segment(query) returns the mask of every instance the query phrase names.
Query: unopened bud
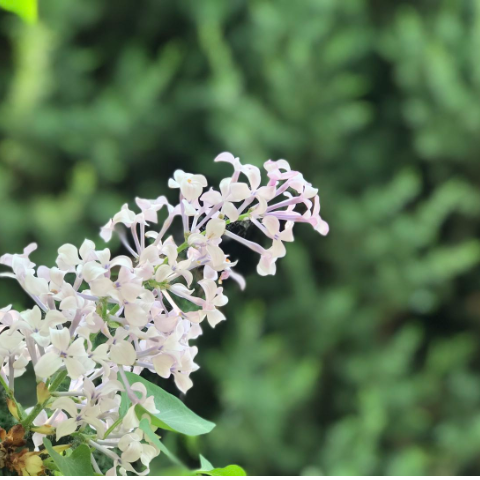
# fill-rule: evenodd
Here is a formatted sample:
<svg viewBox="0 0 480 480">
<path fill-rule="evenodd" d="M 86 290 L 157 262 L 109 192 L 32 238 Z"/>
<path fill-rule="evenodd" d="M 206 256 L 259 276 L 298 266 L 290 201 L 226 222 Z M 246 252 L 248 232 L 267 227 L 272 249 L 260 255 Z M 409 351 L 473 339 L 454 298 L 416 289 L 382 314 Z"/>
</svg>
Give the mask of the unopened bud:
<svg viewBox="0 0 480 480">
<path fill-rule="evenodd" d="M 7 398 L 7 405 L 8 409 L 11 414 L 16 420 L 20 420 L 20 418 L 17 405 L 16 402 L 9 398 Z"/>
<path fill-rule="evenodd" d="M 58 452 L 56 453 L 61 453 L 70 448 L 71 448 L 72 445 L 70 444 L 64 444 L 62 445 L 57 445 L 52 447 L 54 451 Z"/>
<path fill-rule="evenodd" d="M 37 400 L 39 404 L 43 404 L 50 398 L 51 394 L 48 389 L 45 383 L 41 382 L 37 384 Z"/>
<path fill-rule="evenodd" d="M 48 424 L 44 424 L 46 425 L 33 427 L 32 426 L 31 431 L 42 434 L 47 435 L 51 435 L 55 433 L 55 428 Z"/>
</svg>

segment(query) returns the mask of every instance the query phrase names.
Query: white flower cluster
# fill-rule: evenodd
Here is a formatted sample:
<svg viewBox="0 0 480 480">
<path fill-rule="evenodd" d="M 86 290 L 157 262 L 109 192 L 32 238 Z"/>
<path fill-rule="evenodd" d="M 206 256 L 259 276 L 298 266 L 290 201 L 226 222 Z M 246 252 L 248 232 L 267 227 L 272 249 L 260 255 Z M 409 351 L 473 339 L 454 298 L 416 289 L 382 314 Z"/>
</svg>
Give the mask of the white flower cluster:
<svg viewBox="0 0 480 480">
<path fill-rule="evenodd" d="M 140 374 L 144 368 L 166 379 L 172 376 L 178 388 L 184 393 L 193 385 L 189 375 L 198 368 L 194 360 L 198 349 L 188 343 L 202 333 L 200 324 L 205 319 L 213 327 L 226 318 L 219 309 L 228 302 L 221 285 L 228 277 L 236 280 L 243 288 L 245 281 L 234 269 L 235 265 L 221 247 L 224 237 L 239 242 L 260 255 L 257 270 L 260 275 L 275 274 L 277 260 L 286 254 L 284 243 L 293 241 L 294 223 L 307 223 L 324 236 L 329 228 L 319 215 L 320 205 L 317 190 L 283 160 L 265 162 L 268 183 L 262 187 L 260 169 L 252 165 L 243 165 L 231 153 L 222 153 L 214 161 L 231 162 L 234 171 L 231 177 L 222 180 L 218 189 L 206 190 L 206 177 L 177 170 L 168 185 L 179 190 L 180 202 L 172 207 L 163 195 L 155 200 L 135 199 L 140 213 L 133 212 L 126 204 L 101 230 L 101 236 L 107 242 L 116 231 L 130 256 L 111 256 L 110 249 L 98 250 L 92 241 L 86 239 L 79 249 L 69 243 L 60 247 L 55 267 L 36 266 L 28 257 L 37 247 L 32 243 L 22 254 L 4 255 L 0 262 L 13 270 L 0 275 L 14 277 L 37 304 L 34 308 L 20 313 L 8 307 L 0 311 L 0 365 L 3 382 L 13 391 L 15 378 L 20 377 L 31 361 L 38 381 L 49 383 L 54 376 L 66 370 L 70 384 L 67 391 L 53 392 L 47 408 L 51 416 L 43 409 L 35 419 L 36 426 L 46 424 L 56 427 L 56 439 L 87 430 L 97 435 L 89 444 L 113 459 L 114 466 L 109 474 L 132 472 L 143 474 L 149 471 L 135 472 L 132 463 L 140 460 L 145 467 L 160 452 L 148 440 L 140 429 L 134 406 L 140 404 L 148 411 L 155 413 L 155 405 L 140 382 L 129 386 L 125 370 Z M 230 224 L 249 220 L 266 236 L 267 247 L 240 237 L 226 227 Z M 177 215 L 183 223 L 184 237 L 179 245 L 167 233 Z M 133 405 L 124 417 L 119 419 L 120 392 L 126 392 Z M 166 218 L 159 230 L 150 230 L 150 225 L 158 222 L 158 214 L 164 208 Z M 40 447 L 43 436 L 36 432 L 34 440 Z M 133 244 L 126 238 L 125 229 L 130 231 Z M 194 282 L 195 270 L 200 280 Z"/>
</svg>

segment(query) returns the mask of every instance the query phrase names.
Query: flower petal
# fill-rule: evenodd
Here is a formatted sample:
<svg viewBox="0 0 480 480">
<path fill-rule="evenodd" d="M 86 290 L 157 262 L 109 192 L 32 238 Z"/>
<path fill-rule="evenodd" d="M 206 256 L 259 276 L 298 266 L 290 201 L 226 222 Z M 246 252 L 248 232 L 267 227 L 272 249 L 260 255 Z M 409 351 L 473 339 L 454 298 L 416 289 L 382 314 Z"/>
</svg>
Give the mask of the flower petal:
<svg viewBox="0 0 480 480">
<path fill-rule="evenodd" d="M 62 367 L 63 363 L 62 359 L 54 352 L 48 352 L 39 359 L 34 368 L 37 377 L 42 378 L 47 378 L 52 376 L 58 369 Z"/>
</svg>

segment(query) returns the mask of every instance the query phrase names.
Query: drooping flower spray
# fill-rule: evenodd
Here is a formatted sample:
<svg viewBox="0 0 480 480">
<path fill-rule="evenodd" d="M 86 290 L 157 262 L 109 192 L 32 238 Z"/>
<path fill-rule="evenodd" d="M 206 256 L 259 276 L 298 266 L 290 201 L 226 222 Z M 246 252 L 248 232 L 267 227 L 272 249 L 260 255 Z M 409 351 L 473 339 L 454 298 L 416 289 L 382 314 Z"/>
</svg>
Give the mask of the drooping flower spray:
<svg viewBox="0 0 480 480">
<path fill-rule="evenodd" d="M 8 307 L 0 310 L 0 379 L 9 399 L 9 407 L 26 432 L 34 431 L 33 440 L 37 449 L 42 449 L 46 435 L 54 435 L 56 442 L 72 437 L 109 458 L 112 465 L 107 474 L 148 474 L 150 461 L 160 453 L 158 445 L 139 426 L 142 419 L 152 420 L 161 414 L 161 408 L 142 382 L 131 382 L 132 375 L 147 370 L 165 378 L 172 377 L 179 391 L 186 392 L 192 387 L 191 373 L 198 369 L 195 359 L 197 347 L 189 344 L 202 333 L 201 324 L 205 319 L 213 327 L 226 318 L 221 310 L 228 300 L 223 288 L 224 282 L 232 278 L 244 289 L 245 281 L 235 270 L 236 262 L 221 249 L 224 237 L 240 243 L 258 254 L 257 273 L 264 276 L 276 274 L 276 261 L 286 254 L 285 242 L 293 242 L 293 228 L 296 223 L 307 223 L 322 235 L 328 234 L 328 225 L 320 216 L 320 203 L 317 190 L 284 160 L 265 162 L 267 183 L 262 186 L 260 169 L 252 165 L 244 165 L 230 153 L 222 153 L 214 161 L 231 163 L 233 175 L 222 180 L 217 190 L 208 187 L 206 177 L 177 170 L 168 187 L 179 190 L 179 204 L 171 205 L 163 195 L 154 200 L 136 198 L 137 212 L 125 205 L 101 230 L 101 236 L 107 243 L 116 232 L 129 255 L 112 256 L 109 249 L 97 250 L 93 241 L 85 240 L 79 248 L 69 243 L 60 247 L 55 267 L 35 266 L 29 257 L 36 248 L 35 244 L 29 245 L 22 254 L 2 255 L 0 262 L 12 270 L 0 275 L 15 278 L 36 304 L 31 310 L 17 312 Z M 15 384 L 32 362 L 41 394 L 34 408 L 24 411 L 14 397 Z M 245 221 L 251 221 L 266 237 L 262 246 L 235 234 L 227 225 Z M 169 232 L 175 217 L 180 217 L 183 227 L 183 242 L 177 243 Z M 166 219 L 158 229 L 153 228 L 162 209 L 166 210 Z M 92 454 L 91 459 L 94 472 L 103 473 L 100 468 Z"/>
</svg>

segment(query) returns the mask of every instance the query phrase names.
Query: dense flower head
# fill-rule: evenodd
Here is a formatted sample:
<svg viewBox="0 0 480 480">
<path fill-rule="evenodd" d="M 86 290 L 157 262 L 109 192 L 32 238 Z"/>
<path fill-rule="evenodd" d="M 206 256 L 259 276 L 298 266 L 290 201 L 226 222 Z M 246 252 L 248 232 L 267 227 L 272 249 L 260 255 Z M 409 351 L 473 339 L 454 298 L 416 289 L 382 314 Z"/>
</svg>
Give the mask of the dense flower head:
<svg viewBox="0 0 480 480">
<path fill-rule="evenodd" d="M 0 262 L 12 270 L 0 275 L 15 278 L 36 303 L 32 309 L 17 313 L 10 306 L 0 310 L 0 363 L 2 380 L 13 390 L 15 379 L 23 374 L 31 361 L 38 382 L 47 382 L 60 372 L 66 372 L 69 383 L 67 391 L 54 394 L 48 404 L 49 414 L 43 409 L 35 419 L 35 425 L 54 427 L 57 440 L 88 428 L 98 438 L 91 444 L 112 458 L 114 465 L 108 474 L 148 473 L 148 464 L 159 452 L 139 428 L 139 420 L 134 410 L 139 404 L 148 412 L 155 413 L 155 406 L 142 384 L 129 384 L 125 372 L 140 373 L 147 370 L 164 378 L 172 378 L 180 391 L 187 392 L 192 386 L 191 374 L 200 367 L 195 363 L 198 348 L 189 343 L 202 333 L 202 321 L 214 327 L 226 318 L 221 309 L 228 301 L 222 284 L 232 278 L 244 289 L 245 281 L 235 269 L 236 261 L 225 252 L 222 245 L 225 240 L 236 241 L 258 254 L 257 273 L 262 276 L 275 274 L 278 259 L 286 255 L 286 243 L 294 241 L 293 230 L 296 223 L 307 223 L 322 235 L 328 234 L 328 224 L 321 218 L 318 191 L 284 160 L 268 161 L 264 164 L 267 180 L 263 187 L 260 169 L 252 165 L 244 165 L 229 152 L 218 155 L 215 162 L 229 162 L 233 168 L 232 176 L 221 180 L 218 189 L 208 187 L 206 177 L 177 170 L 169 182 L 170 188 L 179 190 L 179 204 L 171 205 L 164 195 L 153 200 L 136 198 L 137 211 L 125 204 L 101 230 L 101 237 L 107 242 L 117 233 L 128 254 L 113 256 L 108 248 L 100 249 L 89 239 L 78 246 L 67 244 L 59 248 L 55 267 L 37 266 L 29 257 L 38 246 L 31 244 L 20 254 L 7 254 L 0 257 Z M 234 233 L 229 228 L 230 223 L 250 221 L 265 236 L 262 244 L 253 242 Z M 183 224 L 183 237 L 179 243 L 169 231 L 176 216 Z M 119 413 L 120 395 L 124 391 L 133 404 L 122 418 Z M 44 436 L 39 429 L 34 438 L 36 448 L 41 448 Z M 147 468 L 137 473 L 132 464 L 139 461 Z M 161 212 L 165 220 L 155 229 Z"/>
</svg>

